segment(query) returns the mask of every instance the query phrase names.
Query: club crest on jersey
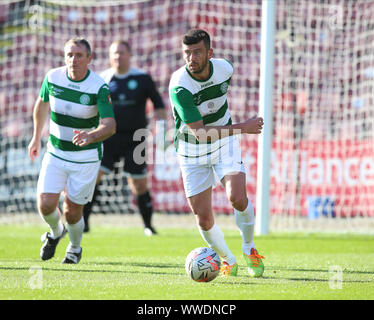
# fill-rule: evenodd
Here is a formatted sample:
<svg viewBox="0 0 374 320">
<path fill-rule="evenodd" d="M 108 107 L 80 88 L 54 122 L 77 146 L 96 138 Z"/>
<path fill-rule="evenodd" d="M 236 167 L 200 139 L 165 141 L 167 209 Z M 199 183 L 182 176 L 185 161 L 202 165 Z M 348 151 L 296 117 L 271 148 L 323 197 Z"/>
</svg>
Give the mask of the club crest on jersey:
<svg viewBox="0 0 374 320">
<path fill-rule="evenodd" d="M 112 91 L 112 92 L 117 90 L 118 89 L 118 85 L 116 81 L 111 81 L 109 84 L 109 90 Z"/>
<path fill-rule="evenodd" d="M 81 98 L 79 99 L 81 104 L 86 105 L 88 105 L 90 103 L 90 99 L 89 95 L 85 94 L 83 94 L 79 97 Z"/>
<path fill-rule="evenodd" d="M 211 110 L 214 109 L 214 103 L 210 101 L 207 105 L 207 108 Z"/>
<path fill-rule="evenodd" d="M 228 90 L 228 84 L 225 82 L 221 84 L 220 88 L 222 93 L 226 93 Z"/>
<path fill-rule="evenodd" d="M 128 82 L 128 84 L 127 85 L 130 90 L 135 90 L 138 86 L 138 82 L 136 80 L 132 79 Z"/>
</svg>

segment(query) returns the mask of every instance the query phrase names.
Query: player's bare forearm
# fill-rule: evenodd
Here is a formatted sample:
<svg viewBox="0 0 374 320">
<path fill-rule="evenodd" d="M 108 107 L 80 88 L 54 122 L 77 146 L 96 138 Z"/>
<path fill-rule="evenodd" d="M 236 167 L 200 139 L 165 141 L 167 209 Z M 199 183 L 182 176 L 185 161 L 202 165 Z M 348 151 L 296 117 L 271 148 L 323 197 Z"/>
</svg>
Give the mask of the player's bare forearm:
<svg viewBox="0 0 374 320">
<path fill-rule="evenodd" d="M 83 147 L 91 143 L 100 142 L 105 140 L 111 136 L 116 133 L 116 122 L 114 118 L 103 118 L 101 122 L 97 128 L 89 132 L 82 130 L 74 130 L 75 135 L 72 141 L 75 145 Z"/>
<path fill-rule="evenodd" d="M 33 115 L 33 121 L 34 125 L 33 136 L 34 138 L 39 139 L 41 138 L 41 134 L 47 118 L 49 111 L 49 102 L 43 102 L 40 96 L 38 98 L 34 106 Z"/>
<path fill-rule="evenodd" d="M 34 122 L 33 136 L 28 146 L 28 151 L 29 157 L 33 160 L 39 156 L 41 147 L 41 134 L 47 118 L 49 110 L 49 102 L 43 102 L 39 96 L 34 106 L 33 115 L 33 124 Z"/>
<path fill-rule="evenodd" d="M 202 120 L 193 123 L 187 124 L 195 136 L 198 141 L 203 143 L 206 142 L 213 142 L 220 139 L 231 136 L 241 134 L 260 134 L 262 130 L 263 124 L 263 118 L 255 116 L 243 122 L 235 124 L 224 126 L 205 126 Z"/>
</svg>

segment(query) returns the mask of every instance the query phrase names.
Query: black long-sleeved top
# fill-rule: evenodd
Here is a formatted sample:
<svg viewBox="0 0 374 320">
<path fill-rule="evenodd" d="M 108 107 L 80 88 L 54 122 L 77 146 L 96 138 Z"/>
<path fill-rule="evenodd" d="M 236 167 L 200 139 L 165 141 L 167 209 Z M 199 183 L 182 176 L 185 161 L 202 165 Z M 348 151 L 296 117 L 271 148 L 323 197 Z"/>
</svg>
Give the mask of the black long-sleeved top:
<svg viewBox="0 0 374 320">
<path fill-rule="evenodd" d="M 126 74 L 121 75 L 115 74 L 113 69 L 105 70 L 101 75 L 109 86 L 115 118 L 117 123 L 117 132 L 121 133 L 130 132 L 147 126 L 146 109 L 146 104 L 147 98 L 150 98 L 153 104 L 155 109 L 166 108 L 151 76 L 142 70 L 134 68 L 130 68 Z"/>
</svg>

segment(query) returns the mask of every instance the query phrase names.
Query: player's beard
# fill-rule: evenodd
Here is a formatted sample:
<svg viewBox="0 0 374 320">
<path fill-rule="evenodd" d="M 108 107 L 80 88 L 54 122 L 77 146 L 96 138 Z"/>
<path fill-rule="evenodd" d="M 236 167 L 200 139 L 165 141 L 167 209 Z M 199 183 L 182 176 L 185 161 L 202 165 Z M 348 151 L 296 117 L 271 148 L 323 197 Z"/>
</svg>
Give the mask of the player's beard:
<svg viewBox="0 0 374 320">
<path fill-rule="evenodd" d="M 194 71 L 190 69 L 190 67 L 188 68 L 189 70 L 192 74 L 199 74 L 203 72 L 206 68 L 209 62 L 209 60 L 207 56 L 204 61 L 199 65 L 199 68 L 194 70 Z"/>
</svg>

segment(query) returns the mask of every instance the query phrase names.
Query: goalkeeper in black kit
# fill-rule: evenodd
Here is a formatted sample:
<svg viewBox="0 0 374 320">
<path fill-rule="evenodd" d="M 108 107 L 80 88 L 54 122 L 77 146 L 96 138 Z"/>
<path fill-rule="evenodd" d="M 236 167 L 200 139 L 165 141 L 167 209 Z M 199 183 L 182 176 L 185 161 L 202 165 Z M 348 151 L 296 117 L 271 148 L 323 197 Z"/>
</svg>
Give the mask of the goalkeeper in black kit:
<svg viewBox="0 0 374 320">
<path fill-rule="evenodd" d="M 144 223 L 144 232 L 148 237 L 157 233 L 152 224 L 152 219 L 153 209 L 151 196 L 148 188 L 147 179 L 146 165 L 145 161 L 140 161 L 134 157 L 134 151 L 139 144 L 144 143 L 145 136 L 140 142 L 138 138 L 134 139 L 134 135 L 138 129 L 145 129 L 147 125 L 146 110 L 146 102 L 149 97 L 154 105 L 154 113 L 158 121 L 166 118 L 165 106 L 161 97 L 156 88 L 155 84 L 150 75 L 144 71 L 135 68 L 131 66 L 131 48 L 128 42 L 124 41 L 116 41 L 111 44 L 109 52 L 109 57 L 111 68 L 104 71 L 101 75 L 109 86 L 115 117 L 117 124 L 117 133 L 104 143 L 104 153 L 99 173 L 93 198 L 84 208 L 85 232 L 89 232 L 89 218 L 92 206 L 95 201 L 98 186 L 100 183 L 102 175 L 110 172 L 114 169 L 114 164 L 124 158 L 124 171 L 126 175 L 128 184 L 131 190 L 132 194 L 136 196 L 137 204 Z"/>
</svg>

